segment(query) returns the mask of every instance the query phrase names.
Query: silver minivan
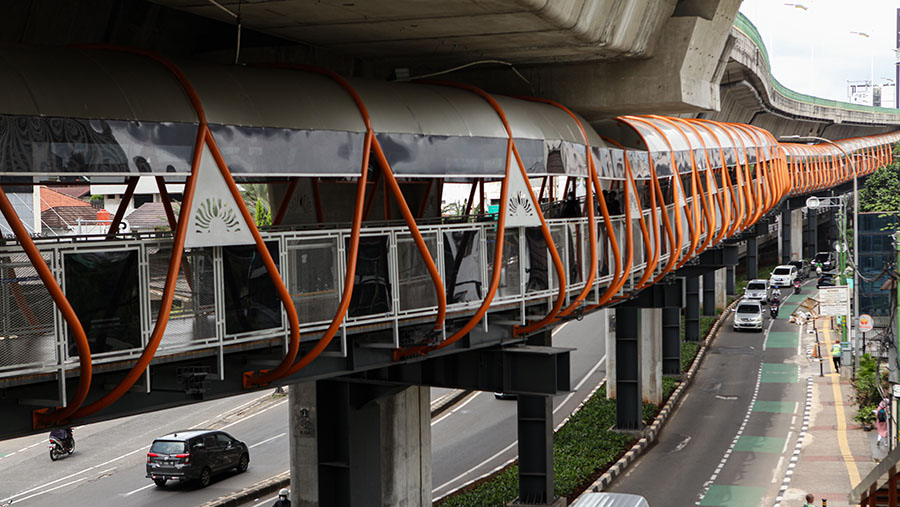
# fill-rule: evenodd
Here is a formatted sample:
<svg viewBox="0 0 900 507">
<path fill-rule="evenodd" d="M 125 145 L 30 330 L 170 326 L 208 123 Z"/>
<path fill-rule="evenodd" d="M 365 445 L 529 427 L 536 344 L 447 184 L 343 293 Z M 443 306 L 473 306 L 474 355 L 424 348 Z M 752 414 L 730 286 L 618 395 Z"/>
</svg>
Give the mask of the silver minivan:
<svg viewBox="0 0 900 507">
<path fill-rule="evenodd" d="M 743 299 L 739 302 L 735 310 L 735 315 L 733 321 L 733 330 L 738 331 L 744 329 L 752 329 L 758 331 L 763 331 L 763 308 L 759 301 Z"/>
<path fill-rule="evenodd" d="M 768 281 L 763 279 L 755 279 L 748 282 L 744 295 L 744 299 L 760 301 L 764 305 L 768 303 L 769 295 L 769 289 L 770 289 Z"/>
<path fill-rule="evenodd" d="M 797 267 L 793 265 L 780 265 L 775 268 L 770 275 L 769 284 L 772 287 L 791 287 L 794 281 L 798 276 Z"/>
</svg>

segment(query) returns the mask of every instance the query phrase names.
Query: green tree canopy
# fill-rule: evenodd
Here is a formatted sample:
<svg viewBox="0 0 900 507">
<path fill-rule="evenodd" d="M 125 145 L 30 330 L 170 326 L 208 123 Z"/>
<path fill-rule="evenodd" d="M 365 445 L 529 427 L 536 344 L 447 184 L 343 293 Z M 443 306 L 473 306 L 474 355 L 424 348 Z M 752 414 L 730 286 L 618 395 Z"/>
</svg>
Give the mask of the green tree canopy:
<svg viewBox="0 0 900 507">
<path fill-rule="evenodd" d="M 893 212 L 900 211 L 900 160 L 896 146 L 895 148 L 895 161 L 891 164 L 881 168 L 868 177 L 864 187 L 860 192 L 859 196 L 860 212 Z"/>
</svg>

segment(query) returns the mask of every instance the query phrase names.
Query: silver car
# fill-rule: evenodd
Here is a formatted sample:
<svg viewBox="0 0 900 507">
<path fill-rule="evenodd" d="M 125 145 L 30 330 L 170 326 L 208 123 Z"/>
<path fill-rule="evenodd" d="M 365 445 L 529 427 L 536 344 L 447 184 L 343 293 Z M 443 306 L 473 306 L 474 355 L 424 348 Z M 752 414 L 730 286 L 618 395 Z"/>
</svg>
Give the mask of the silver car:
<svg viewBox="0 0 900 507">
<path fill-rule="evenodd" d="M 742 300 L 737 306 L 733 322 L 733 329 L 736 331 L 744 329 L 751 329 L 759 331 L 763 331 L 763 306 L 757 301 Z"/>
<path fill-rule="evenodd" d="M 750 281 L 749 282 L 745 290 L 743 299 L 759 301 L 763 304 L 767 304 L 769 297 L 769 284 L 767 280 L 761 279 L 755 279 Z"/>
<path fill-rule="evenodd" d="M 792 265 L 780 265 L 773 270 L 770 276 L 769 283 L 770 287 L 791 287 L 798 274 L 796 266 Z"/>
</svg>

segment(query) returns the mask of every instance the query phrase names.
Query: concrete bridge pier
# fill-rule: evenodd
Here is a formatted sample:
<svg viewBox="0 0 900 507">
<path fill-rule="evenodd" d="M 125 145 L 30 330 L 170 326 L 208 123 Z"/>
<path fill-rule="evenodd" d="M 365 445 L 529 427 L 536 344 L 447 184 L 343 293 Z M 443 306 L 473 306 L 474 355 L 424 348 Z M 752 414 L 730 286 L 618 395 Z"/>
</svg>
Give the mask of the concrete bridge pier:
<svg viewBox="0 0 900 507">
<path fill-rule="evenodd" d="M 299 506 L 372 506 L 393 505 L 428 506 L 432 505 L 430 389 L 425 386 L 386 386 L 337 380 L 321 380 L 297 385 L 291 388 L 289 400 L 292 504 Z"/>
</svg>

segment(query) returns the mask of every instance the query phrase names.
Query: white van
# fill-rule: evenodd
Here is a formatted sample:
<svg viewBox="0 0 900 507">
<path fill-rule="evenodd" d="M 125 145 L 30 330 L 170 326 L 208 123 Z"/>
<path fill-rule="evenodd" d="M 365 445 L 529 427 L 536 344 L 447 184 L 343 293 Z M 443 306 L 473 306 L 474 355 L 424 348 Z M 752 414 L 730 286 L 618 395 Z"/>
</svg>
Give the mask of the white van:
<svg viewBox="0 0 900 507">
<path fill-rule="evenodd" d="M 589 492 L 581 495 L 577 499 L 572 505 L 572 507 L 649 507 L 649 503 L 643 496 L 631 494 L 598 492 Z"/>
</svg>

